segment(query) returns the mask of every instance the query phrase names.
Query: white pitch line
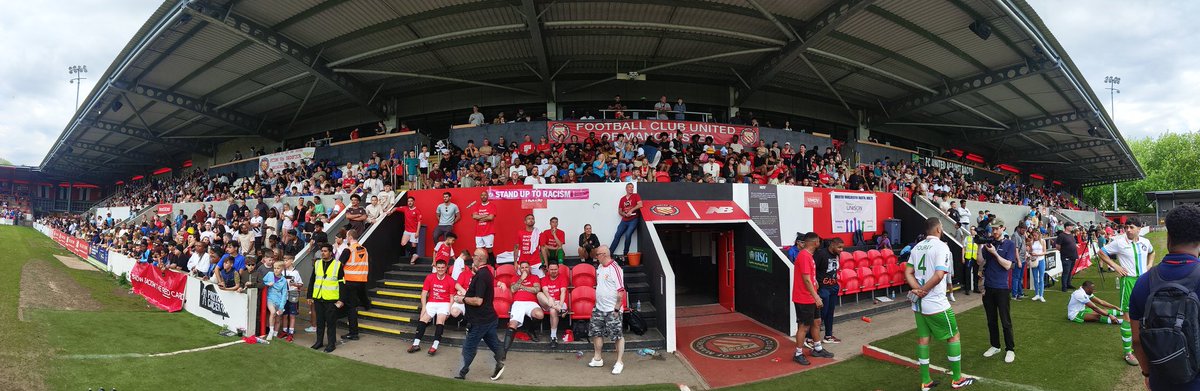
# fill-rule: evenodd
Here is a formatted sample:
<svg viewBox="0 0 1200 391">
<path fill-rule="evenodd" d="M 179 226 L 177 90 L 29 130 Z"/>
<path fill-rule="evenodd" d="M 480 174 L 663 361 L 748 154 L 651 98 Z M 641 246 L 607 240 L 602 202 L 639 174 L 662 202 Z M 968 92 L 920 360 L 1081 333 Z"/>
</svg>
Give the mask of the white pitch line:
<svg viewBox="0 0 1200 391">
<path fill-rule="evenodd" d="M 1048 391 L 1035 386 L 994 379 L 990 379 L 968 374 L 963 371 L 962 376 L 973 378 L 981 382 L 1001 385 L 1015 389 L 1030 391 Z M 870 348 L 892 357 L 898 359 L 908 362 L 914 365 L 918 365 L 916 360 L 906 357 L 869 344 Z M 951 374 L 951 371 L 943 367 L 930 364 L 930 368 L 944 374 Z"/>
<path fill-rule="evenodd" d="M 243 343 L 241 339 L 237 340 L 210 346 L 172 352 L 151 354 L 137 353 L 109 354 L 91 354 L 69 355 L 62 357 L 69 359 L 104 359 L 127 358 L 156 357 L 164 357 L 187 353 L 197 352 L 220 348 L 230 346 L 236 344 Z"/>
</svg>

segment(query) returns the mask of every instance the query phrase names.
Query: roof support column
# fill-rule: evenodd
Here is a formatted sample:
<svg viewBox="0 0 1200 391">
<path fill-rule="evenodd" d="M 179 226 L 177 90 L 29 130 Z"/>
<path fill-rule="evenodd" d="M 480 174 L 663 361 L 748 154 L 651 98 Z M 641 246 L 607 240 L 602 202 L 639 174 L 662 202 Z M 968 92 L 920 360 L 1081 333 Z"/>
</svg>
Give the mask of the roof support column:
<svg viewBox="0 0 1200 391">
<path fill-rule="evenodd" d="M 71 213 L 72 204 L 73 198 L 73 194 L 74 182 L 69 180 L 67 191 L 67 213 Z"/>
</svg>

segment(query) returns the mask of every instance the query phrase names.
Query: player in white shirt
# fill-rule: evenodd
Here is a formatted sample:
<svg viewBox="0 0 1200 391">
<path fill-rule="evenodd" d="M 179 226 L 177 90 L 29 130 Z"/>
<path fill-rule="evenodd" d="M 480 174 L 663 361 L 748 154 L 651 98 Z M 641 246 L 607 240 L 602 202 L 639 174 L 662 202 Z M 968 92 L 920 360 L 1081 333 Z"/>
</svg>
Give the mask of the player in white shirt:
<svg viewBox="0 0 1200 391">
<path fill-rule="evenodd" d="M 1121 318 L 1122 312 L 1118 307 L 1094 296 L 1094 283 L 1091 281 L 1085 281 L 1080 288 L 1074 291 L 1071 296 L 1067 306 L 1067 318 L 1072 321 L 1078 323 L 1103 321 L 1109 324 L 1124 324 L 1125 320 Z M 1100 307 L 1108 308 L 1107 311 Z"/>
<path fill-rule="evenodd" d="M 1125 236 L 1117 236 L 1114 240 L 1107 244 L 1097 253 L 1104 264 L 1117 272 L 1120 291 L 1120 310 L 1123 314 L 1128 312 L 1130 296 L 1138 278 L 1150 268 L 1150 262 L 1153 256 L 1153 246 L 1149 240 L 1140 236 L 1141 223 L 1135 219 L 1130 219 L 1124 227 Z M 1121 334 L 1126 362 L 1130 365 L 1137 365 L 1137 359 L 1133 356 L 1132 343 L 1132 331 L 1127 313 L 1121 325 Z M 1115 255 L 1117 263 L 1110 258 Z"/>
<path fill-rule="evenodd" d="M 914 246 L 905 267 L 907 284 L 912 288 L 909 294 L 916 321 L 918 341 L 917 354 L 921 377 L 921 390 L 929 390 L 938 384 L 930 377 L 929 342 L 931 337 L 947 341 L 947 356 L 952 373 L 952 388 L 957 389 L 973 384 L 974 379 L 963 376 L 961 368 L 961 346 L 960 337 L 954 313 L 946 296 L 945 285 L 942 280 L 949 277 L 953 257 L 948 247 L 941 239 L 943 230 L 939 218 L 928 218 L 925 223 L 925 238 Z"/>
</svg>

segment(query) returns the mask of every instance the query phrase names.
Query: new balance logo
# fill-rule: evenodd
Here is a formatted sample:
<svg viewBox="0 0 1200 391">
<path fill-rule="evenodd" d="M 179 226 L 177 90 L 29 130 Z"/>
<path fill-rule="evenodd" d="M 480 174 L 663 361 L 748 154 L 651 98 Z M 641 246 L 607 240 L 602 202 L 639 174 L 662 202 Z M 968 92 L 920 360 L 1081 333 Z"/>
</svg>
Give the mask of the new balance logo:
<svg viewBox="0 0 1200 391">
<path fill-rule="evenodd" d="M 716 206 L 707 208 L 706 214 L 728 214 L 733 213 L 733 208 L 728 206 L 720 207 L 714 207 Z"/>
</svg>

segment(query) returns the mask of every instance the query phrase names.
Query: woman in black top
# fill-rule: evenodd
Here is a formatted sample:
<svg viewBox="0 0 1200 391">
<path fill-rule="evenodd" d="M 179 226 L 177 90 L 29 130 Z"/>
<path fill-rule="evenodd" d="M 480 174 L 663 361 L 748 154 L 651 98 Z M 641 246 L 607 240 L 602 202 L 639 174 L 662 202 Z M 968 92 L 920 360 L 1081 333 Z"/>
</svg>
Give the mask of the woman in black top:
<svg viewBox="0 0 1200 391">
<path fill-rule="evenodd" d="M 592 255 L 593 251 L 601 245 L 596 235 L 592 232 L 592 228 L 590 224 L 585 224 L 584 228 L 584 232 L 580 234 L 579 241 L 578 256 L 585 262 L 594 263 L 594 259 Z"/>
</svg>

